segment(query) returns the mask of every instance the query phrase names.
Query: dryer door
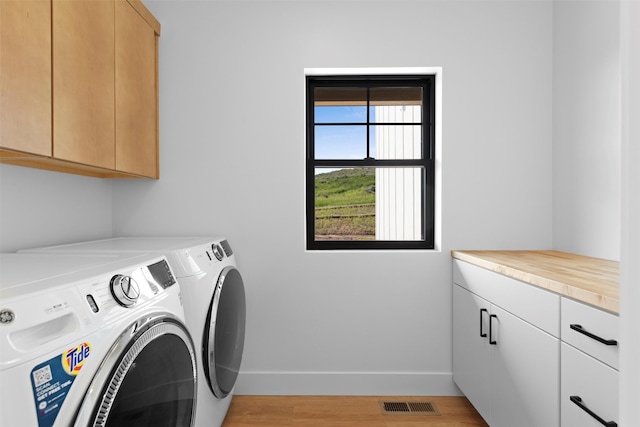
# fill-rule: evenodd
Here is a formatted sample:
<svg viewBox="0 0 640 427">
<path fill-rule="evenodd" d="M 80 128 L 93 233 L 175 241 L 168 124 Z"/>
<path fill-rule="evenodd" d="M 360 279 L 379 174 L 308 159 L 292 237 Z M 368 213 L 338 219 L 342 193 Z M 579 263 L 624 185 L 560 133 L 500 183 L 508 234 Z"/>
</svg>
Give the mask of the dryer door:
<svg viewBox="0 0 640 427">
<path fill-rule="evenodd" d="M 222 270 L 217 283 L 208 313 L 203 340 L 203 360 L 209 363 L 203 363 L 205 376 L 211 390 L 217 398 L 224 398 L 231 392 L 235 384 L 241 363 L 243 351 L 245 331 L 246 305 L 244 285 L 242 278 L 238 270 L 232 266 L 227 266 Z"/>
<path fill-rule="evenodd" d="M 75 426 L 114 427 L 152 426 L 157 427 L 191 427 L 194 420 L 196 397 L 196 363 L 193 343 L 183 324 L 173 318 L 158 316 L 142 320 L 131 326 L 120 338 L 111 349 L 94 378 L 76 419 Z"/>
</svg>

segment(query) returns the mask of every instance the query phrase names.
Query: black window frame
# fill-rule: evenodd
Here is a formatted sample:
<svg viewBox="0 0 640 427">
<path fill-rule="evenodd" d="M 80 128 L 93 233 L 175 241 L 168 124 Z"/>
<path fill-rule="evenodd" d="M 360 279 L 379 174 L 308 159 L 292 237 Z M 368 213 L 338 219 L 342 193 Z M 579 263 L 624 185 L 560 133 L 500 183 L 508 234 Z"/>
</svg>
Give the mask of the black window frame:
<svg viewBox="0 0 640 427">
<path fill-rule="evenodd" d="M 306 246 L 308 250 L 354 250 L 403 249 L 424 250 L 435 249 L 435 211 L 436 107 L 435 93 L 436 74 L 409 75 L 324 75 L 320 76 L 306 75 Z M 422 228 L 423 234 L 421 240 L 315 240 L 315 171 L 316 167 L 338 168 L 389 167 L 422 167 Z M 422 122 L 422 159 L 376 159 L 369 157 L 369 150 L 367 146 L 367 157 L 363 159 L 315 159 L 315 126 L 362 125 L 362 123 L 314 123 L 314 88 L 319 87 L 371 88 L 388 87 L 404 87 L 408 85 L 423 87 Z M 367 117 L 367 129 L 372 124 Z M 370 108 L 369 99 L 367 95 L 367 110 Z"/>
</svg>

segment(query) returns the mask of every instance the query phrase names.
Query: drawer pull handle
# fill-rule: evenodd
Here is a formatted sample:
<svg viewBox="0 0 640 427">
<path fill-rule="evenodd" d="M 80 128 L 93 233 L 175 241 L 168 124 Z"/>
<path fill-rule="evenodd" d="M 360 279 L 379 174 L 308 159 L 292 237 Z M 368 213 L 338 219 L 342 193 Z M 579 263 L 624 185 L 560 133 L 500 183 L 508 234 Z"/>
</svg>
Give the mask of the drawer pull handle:
<svg viewBox="0 0 640 427">
<path fill-rule="evenodd" d="M 582 401 L 581 397 L 577 396 L 570 396 L 570 400 L 580 408 L 591 416 L 603 425 L 609 427 L 617 427 L 617 423 L 613 421 L 606 421 L 600 417 L 588 408 Z"/>
<path fill-rule="evenodd" d="M 618 344 L 616 340 L 610 339 L 608 340 L 600 337 L 585 330 L 581 325 L 577 324 L 572 324 L 571 323 L 570 328 L 595 340 L 606 345 L 613 346 Z"/>
<path fill-rule="evenodd" d="M 495 318 L 497 319 L 498 316 L 494 314 L 491 314 L 489 320 L 489 344 L 492 345 L 497 345 L 497 341 L 493 339 L 493 324 L 492 320 Z"/>
<path fill-rule="evenodd" d="M 483 312 L 488 312 L 487 309 L 482 308 L 481 310 L 480 308 L 480 337 L 487 337 L 487 333 L 483 331 Z"/>
</svg>

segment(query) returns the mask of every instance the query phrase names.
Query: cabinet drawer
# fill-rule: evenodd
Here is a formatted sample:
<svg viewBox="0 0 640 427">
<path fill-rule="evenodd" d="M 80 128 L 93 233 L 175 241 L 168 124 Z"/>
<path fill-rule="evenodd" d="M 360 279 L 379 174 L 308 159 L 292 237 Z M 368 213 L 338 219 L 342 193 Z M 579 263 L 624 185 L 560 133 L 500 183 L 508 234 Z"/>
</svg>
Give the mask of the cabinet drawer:
<svg viewBox="0 0 640 427">
<path fill-rule="evenodd" d="M 561 305 L 561 340 L 566 342 L 618 370 L 619 352 L 618 342 L 618 316 L 572 300 L 567 298 L 562 298 Z"/>
<path fill-rule="evenodd" d="M 610 367 L 565 343 L 561 343 L 561 426 L 566 427 L 602 427 L 603 423 L 595 417 L 599 417 L 605 422 L 618 422 L 618 372 Z M 587 410 L 594 413 L 590 415 Z M 577 403 L 585 407 L 580 407 Z"/>
<path fill-rule="evenodd" d="M 556 294 L 534 286 L 459 260 L 453 259 L 453 279 L 455 283 L 484 298 L 503 309 L 516 315 L 531 324 L 556 337 L 560 337 L 560 296 Z"/>
</svg>

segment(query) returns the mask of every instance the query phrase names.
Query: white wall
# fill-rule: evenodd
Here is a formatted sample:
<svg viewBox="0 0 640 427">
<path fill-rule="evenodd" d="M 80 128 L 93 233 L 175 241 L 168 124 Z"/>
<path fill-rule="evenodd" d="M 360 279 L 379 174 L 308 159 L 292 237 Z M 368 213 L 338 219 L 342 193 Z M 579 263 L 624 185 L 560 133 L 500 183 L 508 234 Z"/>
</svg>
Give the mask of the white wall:
<svg viewBox="0 0 640 427">
<path fill-rule="evenodd" d="M 620 426 L 640 426 L 637 403 L 640 398 L 640 346 L 636 327 L 640 322 L 640 263 L 640 176 L 638 172 L 640 161 L 640 136 L 638 120 L 640 113 L 640 89 L 635 78 L 640 72 L 640 3 L 634 0 L 581 1 L 577 2 L 559 0 L 554 3 L 554 53 L 553 57 L 554 101 L 554 198 L 554 248 L 621 261 L 620 296 L 621 345 L 620 362 Z"/>
<path fill-rule="evenodd" d="M 616 259 L 620 242 L 619 193 L 613 176 L 621 161 L 614 126 L 616 103 L 615 18 L 610 9 L 595 13 L 600 4 L 582 1 L 585 10 L 573 11 L 579 2 L 501 1 L 402 2 L 150 1 L 145 2 L 161 22 L 161 181 L 105 180 L 0 165 L 0 251 L 12 251 L 27 247 L 129 234 L 226 234 L 237 252 L 249 295 L 248 335 L 240 391 L 268 393 L 456 393 L 450 381 L 450 250 L 461 248 L 554 248 Z M 361 67 L 442 66 L 444 71 L 443 188 L 442 252 L 308 253 L 304 251 L 304 139 L 303 69 L 314 67 Z M 626 166 L 623 235 L 638 228 L 631 215 L 637 202 L 631 166 Z M 629 313 L 639 305 L 633 270 L 625 269 L 622 307 Z M 598 127 L 582 105 L 585 95 L 578 87 L 593 80 L 603 83 L 594 88 L 595 109 L 603 121 Z M 638 257 L 631 237 L 623 241 L 622 260 Z M 622 365 L 632 369 L 633 354 L 623 353 Z M 629 47 L 625 57 L 629 68 L 638 61 Z M 631 135 L 627 136 L 626 155 L 635 153 Z M 588 57 L 574 46 L 592 44 Z M 623 387 L 633 392 L 633 382 L 623 380 Z M 634 319 L 622 317 L 629 331 Z M 585 20 L 593 29 L 573 21 Z M 360 9 L 369 8 L 363 21 Z M 629 106 L 627 116 L 638 113 Z M 395 35 L 402 34 L 402 47 Z"/>
<path fill-rule="evenodd" d="M 249 310 L 247 344 L 240 389 L 245 392 L 455 393 L 450 381 L 450 248 L 549 248 L 553 211 L 553 247 L 617 259 L 619 198 L 615 186 L 616 156 L 622 157 L 622 334 L 630 344 L 621 354 L 621 425 L 638 425 L 639 347 L 633 346 L 640 305 L 638 267 L 638 150 L 638 90 L 629 76 L 639 74 L 640 13 L 637 2 L 622 0 L 623 152 L 618 155 L 615 140 L 615 61 L 606 52 L 615 53 L 615 16 L 607 9 L 600 18 L 592 13 L 604 5 L 588 2 L 558 3 L 552 8 L 551 3 L 525 0 L 512 3 L 493 1 L 408 2 L 144 1 L 161 22 L 161 137 L 162 177 L 160 181 L 111 181 L 0 165 L 0 251 L 127 234 L 226 234 L 236 250 L 248 290 Z M 303 68 L 308 67 L 358 67 L 363 66 L 444 66 L 443 245 L 442 253 L 305 253 L 303 238 Z M 594 107 L 603 120 L 598 127 L 578 102 L 586 96 L 575 87 L 594 81 L 611 88 L 612 94 L 602 93 L 604 86 L 593 87 Z M 555 138 L 553 210 L 551 190 L 552 133 Z M 588 58 L 570 44 L 591 46 Z M 602 153 L 591 175 L 592 150 Z M 395 35 L 400 33 L 410 41 L 399 46 Z M 552 74 L 555 96 L 552 132 Z M 585 19 L 593 29 L 573 21 Z"/>
<path fill-rule="evenodd" d="M 621 2 L 621 59 L 622 83 L 621 88 L 622 102 L 622 217 L 621 280 L 620 294 L 621 298 L 621 344 L 620 368 L 620 426 L 640 426 L 640 413 L 637 409 L 637 404 L 640 400 L 640 345 L 637 328 L 640 323 L 640 231 L 640 147 L 640 123 L 637 119 L 640 115 L 640 83 L 637 78 L 640 73 L 640 2 L 625 0 Z"/>
<path fill-rule="evenodd" d="M 621 162 L 620 125 L 620 63 L 619 2 L 614 0 L 583 1 L 555 0 L 553 11 L 553 249 L 614 260 L 620 260 L 620 219 L 621 187 L 620 166 Z"/>
<path fill-rule="evenodd" d="M 114 182 L 114 234 L 225 234 L 236 252 L 247 289 L 248 307 L 246 346 L 238 393 L 427 394 L 458 393 L 451 381 L 451 249 L 470 248 L 496 249 L 543 248 L 551 247 L 551 73 L 552 3 L 535 1 L 392 1 L 162 1 L 145 1 L 162 25 L 160 48 L 161 128 L 161 180 Z M 304 238 L 304 69 L 335 67 L 413 67 L 443 66 L 443 211 L 441 252 L 306 253 Z"/>
<path fill-rule="evenodd" d="M 27 248 L 76 241 L 110 237 L 112 233 L 112 182 L 106 180 L 0 164 L 0 252 L 10 252 Z"/>
</svg>

